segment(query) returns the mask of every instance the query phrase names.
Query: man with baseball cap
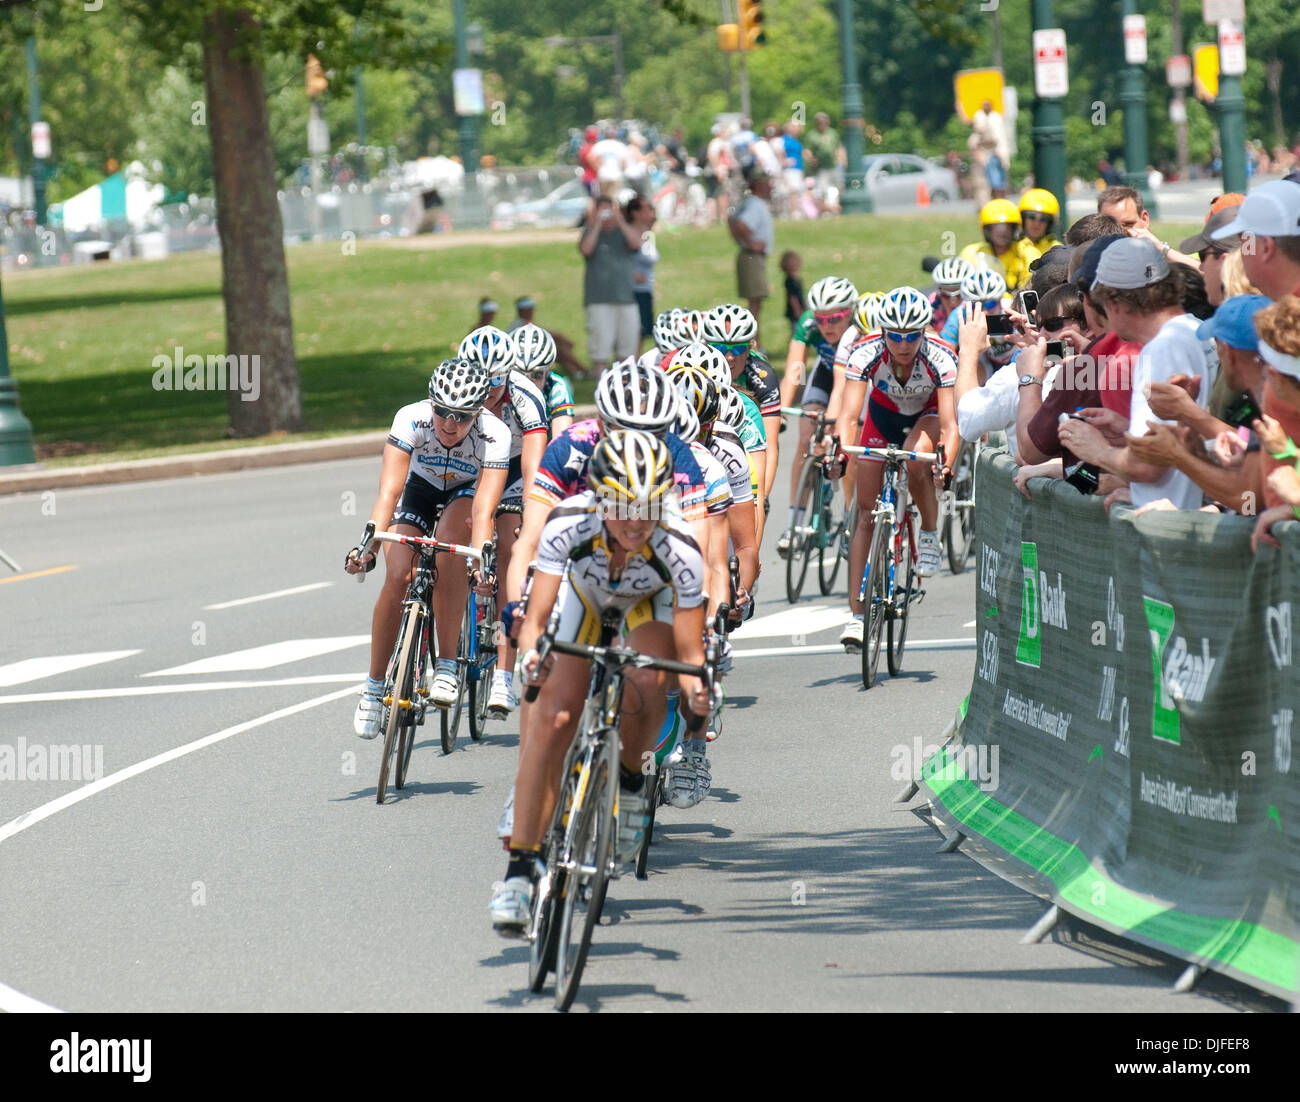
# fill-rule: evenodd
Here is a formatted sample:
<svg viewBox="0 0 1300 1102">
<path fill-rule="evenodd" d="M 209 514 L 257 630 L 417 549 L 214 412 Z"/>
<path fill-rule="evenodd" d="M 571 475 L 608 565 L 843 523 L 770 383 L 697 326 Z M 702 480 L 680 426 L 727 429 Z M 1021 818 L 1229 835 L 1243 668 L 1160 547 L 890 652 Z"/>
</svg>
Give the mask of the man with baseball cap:
<svg viewBox="0 0 1300 1102">
<path fill-rule="evenodd" d="M 1247 278 L 1274 302 L 1290 294 L 1300 293 L 1300 185 L 1284 179 L 1264 184 L 1250 193 L 1236 211 L 1236 218 L 1209 235 L 1215 243 L 1222 243 L 1236 235 L 1242 238 L 1242 258 Z"/>
<path fill-rule="evenodd" d="M 1217 241 L 1211 236 L 1235 220 L 1237 213 L 1237 205 L 1225 205 L 1209 215 L 1202 230 L 1179 244 L 1179 251 L 1186 254 L 1196 255 L 1200 261 L 1208 301 L 1217 307 L 1225 300 L 1222 273 L 1224 260 L 1228 254 L 1241 246 L 1242 238 L 1235 234 Z"/>
<path fill-rule="evenodd" d="M 516 316 L 505 331 L 511 333 L 525 325 L 533 322 L 536 303 L 530 296 L 524 296 L 515 300 Z"/>
<path fill-rule="evenodd" d="M 1159 421 L 1149 404 L 1150 385 L 1157 382 L 1171 382 L 1197 389 L 1197 403 L 1204 408 L 1218 372 L 1218 358 L 1212 342 L 1197 337 L 1198 321 L 1182 308 L 1183 280 L 1178 271 L 1170 268 L 1159 245 L 1142 237 L 1130 237 L 1109 244 L 1100 257 L 1089 295 L 1103 306 L 1109 324 L 1122 339 L 1138 342 L 1142 346 L 1133 375 L 1129 424 L 1123 427 L 1111 411 L 1085 411 L 1087 421 L 1072 421 L 1061 427 L 1060 442 L 1086 463 L 1096 464 L 1128 481 L 1131 505 L 1140 508 L 1165 498 L 1177 509 L 1199 509 L 1202 503 L 1201 490 L 1182 472 L 1142 460 L 1127 444 L 1149 433 L 1150 423 Z M 1120 427 L 1127 428 L 1127 437 L 1118 437 Z"/>
</svg>

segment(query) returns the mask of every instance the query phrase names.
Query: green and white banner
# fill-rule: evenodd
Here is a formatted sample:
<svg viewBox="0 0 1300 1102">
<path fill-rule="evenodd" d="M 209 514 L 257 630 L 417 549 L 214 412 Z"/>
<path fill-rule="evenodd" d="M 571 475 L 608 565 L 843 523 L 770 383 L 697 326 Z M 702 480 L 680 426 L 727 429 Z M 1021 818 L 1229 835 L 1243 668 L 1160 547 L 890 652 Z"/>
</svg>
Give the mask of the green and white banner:
<svg viewBox="0 0 1300 1102">
<path fill-rule="evenodd" d="M 1293 1001 L 1300 995 L 1300 771 L 1292 770 L 1292 725 L 1300 704 L 1300 680 L 1292 660 L 1292 607 L 1300 604 L 1300 523 L 1280 528 L 1282 548 L 1251 553 L 1252 518 L 1161 511 L 1138 518 L 1126 507 L 1107 517 L 1099 498 L 1083 496 L 1063 482 L 1034 481 L 1029 502 L 1011 484 L 1014 466 L 1004 453 L 984 453 L 978 472 L 977 670 L 955 738 L 923 768 L 923 779 L 938 805 L 968 833 L 1016 860 L 995 862 L 994 870 L 1078 915 L 1123 935 Z M 980 785 L 967 765 L 982 757 L 998 761 L 998 786 Z"/>
</svg>

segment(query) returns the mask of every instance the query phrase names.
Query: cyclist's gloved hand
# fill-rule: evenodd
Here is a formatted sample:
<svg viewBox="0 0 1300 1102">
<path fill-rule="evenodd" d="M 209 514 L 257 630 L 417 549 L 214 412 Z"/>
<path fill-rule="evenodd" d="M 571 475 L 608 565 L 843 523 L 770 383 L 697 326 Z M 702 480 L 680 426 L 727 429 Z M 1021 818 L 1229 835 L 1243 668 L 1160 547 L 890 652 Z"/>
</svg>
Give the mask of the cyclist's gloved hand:
<svg viewBox="0 0 1300 1102">
<path fill-rule="evenodd" d="M 521 607 L 521 602 L 512 601 L 507 603 L 500 609 L 500 617 L 503 631 L 507 638 L 514 640 L 517 636 L 517 631 L 522 622 Z"/>
</svg>

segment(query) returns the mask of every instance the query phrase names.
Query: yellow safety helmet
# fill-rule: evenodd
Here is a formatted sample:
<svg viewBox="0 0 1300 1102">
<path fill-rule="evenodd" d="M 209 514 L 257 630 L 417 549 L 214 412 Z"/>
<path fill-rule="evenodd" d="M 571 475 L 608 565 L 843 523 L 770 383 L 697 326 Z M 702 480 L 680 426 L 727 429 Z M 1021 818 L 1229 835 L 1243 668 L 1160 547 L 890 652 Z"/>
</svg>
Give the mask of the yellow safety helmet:
<svg viewBox="0 0 1300 1102">
<path fill-rule="evenodd" d="M 1021 222 L 1020 212 L 1014 203 L 1006 199 L 994 199 L 982 207 L 980 211 L 980 218 L 981 226 L 1010 223 L 1019 226 Z"/>
<path fill-rule="evenodd" d="M 1031 188 L 1020 198 L 1019 209 L 1021 213 L 1028 212 L 1039 213 L 1049 216 L 1053 219 L 1059 219 L 1060 209 L 1059 202 L 1053 193 L 1041 188 Z"/>
</svg>

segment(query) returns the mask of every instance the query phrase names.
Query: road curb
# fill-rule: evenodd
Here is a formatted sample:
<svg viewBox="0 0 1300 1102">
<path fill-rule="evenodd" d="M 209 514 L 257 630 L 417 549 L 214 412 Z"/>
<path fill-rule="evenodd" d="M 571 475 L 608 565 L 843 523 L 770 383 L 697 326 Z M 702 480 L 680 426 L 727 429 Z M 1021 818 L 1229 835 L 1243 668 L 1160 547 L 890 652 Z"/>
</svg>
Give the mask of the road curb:
<svg viewBox="0 0 1300 1102">
<path fill-rule="evenodd" d="M 21 493 L 185 477 L 352 458 L 381 456 L 388 434 L 380 431 L 331 438 L 208 452 L 173 455 L 115 463 L 51 469 L 40 464 L 26 465 L 0 473 L 0 497 Z M 595 415 L 595 407 L 578 407 L 574 413 L 579 418 Z"/>
</svg>

